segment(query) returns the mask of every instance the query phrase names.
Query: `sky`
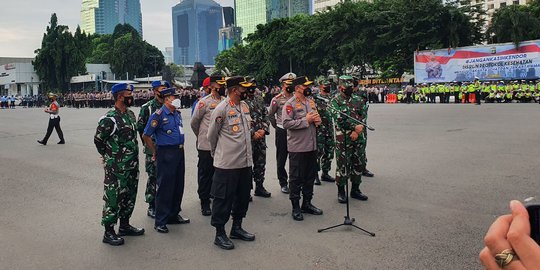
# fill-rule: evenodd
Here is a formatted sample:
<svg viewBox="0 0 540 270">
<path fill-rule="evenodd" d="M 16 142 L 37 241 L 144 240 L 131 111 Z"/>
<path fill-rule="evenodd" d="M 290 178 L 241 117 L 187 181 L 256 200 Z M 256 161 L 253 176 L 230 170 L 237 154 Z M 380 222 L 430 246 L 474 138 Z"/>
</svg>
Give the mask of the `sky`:
<svg viewBox="0 0 540 270">
<path fill-rule="evenodd" d="M 40 47 L 42 38 L 50 19 L 51 13 L 56 13 L 60 24 L 68 26 L 70 30 L 74 32 L 76 28 L 80 23 L 80 12 L 82 0 L 1 0 L 2 4 L 2 16 L 0 16 L 0 57 L 34 57 L 34 50 Z M 181 1 L 177 0 L 140 0 L 143 19 L 143 38 L 151 44 L 162 50 L 166 47 L 172 47 L 172 13 L 171 8 Z M 234 6 L 234 0 L 213 0 L 224 6 Z"/>
</svg>

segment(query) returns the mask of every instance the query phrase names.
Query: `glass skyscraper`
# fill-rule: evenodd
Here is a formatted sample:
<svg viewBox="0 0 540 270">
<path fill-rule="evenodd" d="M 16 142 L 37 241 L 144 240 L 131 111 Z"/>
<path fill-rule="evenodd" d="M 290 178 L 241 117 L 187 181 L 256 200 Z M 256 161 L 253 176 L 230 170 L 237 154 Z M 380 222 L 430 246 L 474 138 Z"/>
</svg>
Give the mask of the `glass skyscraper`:
<svg viewBox="0 0 540 270">
<path fill-rule="evenodd" d="M 173 34 L 173 58 L 175 64 L 186 65 L 192 65 L 196 62 L 201 62 L 205 65 L 215 65 L 215 57 L 218 52 L 218 46 L 219 30 L 223 25 L 223 20 L 222 9 L 220 5 L 212 0 L 184 0 L 172 8 Z"/>
<path fill-rule="evenodd" d="M 81 29 L 88 34 L 92 34 L 96 33 L 101 34 L 112 34 L 117 24 L 129 24 L 137 30 L 142 37 L 142 18 L 140 0 L 82 0 L 81 17 Z"/>
<path fill-rule="evenodd" d="M 244 38 L 255 31 L 258 24 L 265 24 L 277 18 L 284 18 L 290 16 L 292 17 L 298 14 L 311 14 L 311 0 L 235 0 L 235 7 L 237 26 L 242 28 L 242 38 Z"/>
</svg>

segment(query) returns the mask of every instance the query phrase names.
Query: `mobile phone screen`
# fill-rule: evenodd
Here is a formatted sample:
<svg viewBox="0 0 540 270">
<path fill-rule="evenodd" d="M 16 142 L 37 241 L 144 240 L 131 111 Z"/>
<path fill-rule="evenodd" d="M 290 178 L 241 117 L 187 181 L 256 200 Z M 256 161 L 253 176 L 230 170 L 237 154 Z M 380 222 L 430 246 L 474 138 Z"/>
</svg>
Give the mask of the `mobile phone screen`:
<svg viewBox="0 0 540 270">
<path fill-rule="evenodd" d="M 533 238 L 540 246 L 540 204 L 533 204 L 531 205 L 527 205 L 526 207 L 528 211 L 529 215 L 530 222 L 531 228 L 531 238 Z"/>
</svg>

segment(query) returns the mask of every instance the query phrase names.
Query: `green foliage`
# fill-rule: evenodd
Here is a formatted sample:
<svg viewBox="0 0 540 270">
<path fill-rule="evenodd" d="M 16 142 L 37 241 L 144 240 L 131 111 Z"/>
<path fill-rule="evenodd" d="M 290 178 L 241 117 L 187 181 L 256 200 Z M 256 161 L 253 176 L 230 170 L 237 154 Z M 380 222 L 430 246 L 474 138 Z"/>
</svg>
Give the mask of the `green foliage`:
<svg viewBox="0 0 540 270">
<path fill-rule="evenodd" d="M 58 25 L 58 20 L 56 14 L 52 14 L 50 21 L 43 36 L 41 48 L 35 50 L 36 56 L 33 62 L 34 67 L 46 90 L 54 90 L 67 91 L 70 79 L 73 76 L 86 73 L 85 59 L 91 48 L 90 44 L 90 40 L 78 27 L 74 35 L 70 33 L 68 27 L 64 25 Z"/>
<path fill-rule="evenodd" d="M 273 82 L 283 74 L 289 71 L 291 63 L 294 73 L 314 77 L 321 74 L 326 75 L 330 68 L 339 74 L 352 71 L 361 76 L 374 71 L 385 77 L 401 76 L 404 72 L 413 70 L 413 53 L 418 49 L 434 49 L 472 45 L 482 41 L 483 11 L 479 5 L 458 5 L 458 1 L 422 0 L 415 1 L 403 0 L 376 0 L 371 2 L 361 1 L 345 1 L 325 11 L 312 16 L 300 15 L 291 18 L 277 19 L 265 25 L 258 25 L 255 33 L 248 36 L 244 45 L 238 45 L 227 51 L 222 52 L 216 59 L 217 69 L 229 68 L 233 73 L 253 76 L 259 81 L 269 81 Z"/>
<path fill-rule="evenodd" d="M 540 1 L 536 0 L 527 5 L 514 5 L 503 7 L 496 11 L 493 17 L 491 24 L 488 29 L 487 34 L 490 41 L 495 43 L 504 42 L 513 42 L 517 48 L 520 42 L 522 41 L 540 38 Z"/>
<path fill-rule="evenodd" d="M 162 73 L 163 79 L 168 81 L 173 82 L 175 78 L 182 77 L 184 74 L 184 70 L 183 66 L 180 66 L 173 63 L 171 63 L 163 67 Z"/>
</svg>

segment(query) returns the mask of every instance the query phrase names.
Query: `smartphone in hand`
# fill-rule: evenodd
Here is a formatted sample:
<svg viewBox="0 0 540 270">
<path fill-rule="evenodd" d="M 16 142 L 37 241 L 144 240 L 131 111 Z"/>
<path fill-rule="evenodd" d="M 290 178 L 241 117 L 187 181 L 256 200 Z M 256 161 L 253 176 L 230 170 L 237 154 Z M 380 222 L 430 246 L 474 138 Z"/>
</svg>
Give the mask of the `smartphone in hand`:
<svg viewBox="0 0 540 270">
<path fill-rule="evenodd" d="M 526 207 L 528 211 L 529 215 L 530 222 L 531 228 L 531 238 L 533 238 L 540 246 L 540 203 L 532 203 L 530 204 L 526 204 Z"/>
</svg>

